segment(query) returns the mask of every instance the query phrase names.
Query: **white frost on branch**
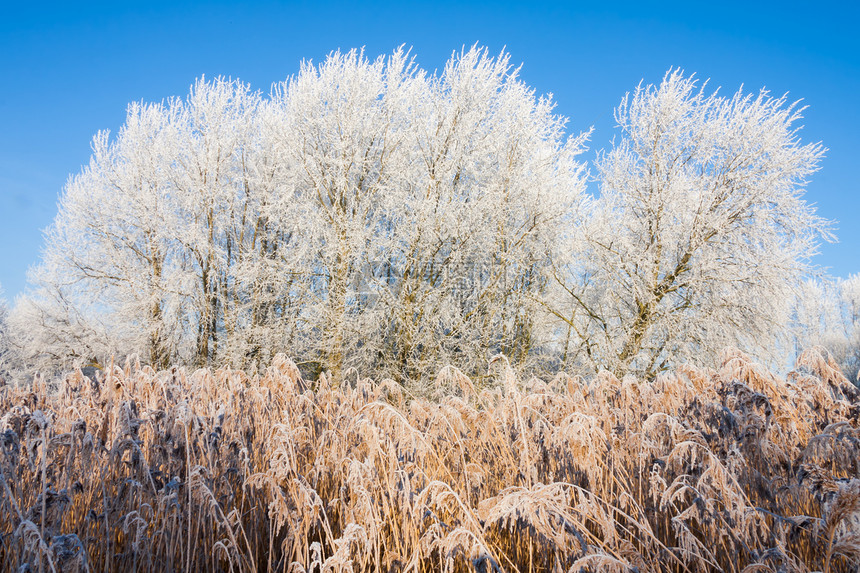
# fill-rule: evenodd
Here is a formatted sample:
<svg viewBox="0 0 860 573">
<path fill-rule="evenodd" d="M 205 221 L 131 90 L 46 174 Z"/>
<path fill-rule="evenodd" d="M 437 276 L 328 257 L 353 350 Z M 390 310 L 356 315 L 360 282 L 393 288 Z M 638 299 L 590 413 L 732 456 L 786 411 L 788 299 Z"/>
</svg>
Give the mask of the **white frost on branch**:
<svg viewBox="0 0 860 573">
<path fill-rule="evenodd" d="M 126 123 L 114 138 L 103 132 L 94 138 L 92 163 L 66 185 L 42 261 L 30 277 L 35 288 L 21 305 L 22 321 L 33 325 L 28 347 L 34 359 L 48 363 L 95 359 L 108 353 L 135 352 L 159 368 L 174 360 L 198 364 L 266 362 L 279 350 L 303 357 L 310 369 L 370 369 L 402 379 L 429 376 L 439 363 L 455 362 L 470 370 L 482 369 L 489 357 L 503 351 L 522 365 L 538 360 L 552 338 L 538 304 L 545 290 L 547 257 L 565 224 L 576 217 L 584 189 L 584 166 L 577 159 L 586 137 L 564 137 L 565 119 L 554 115 L 551 99 L 537 96 L 520 79 L 504 53 L 494 59 L 477 47 L 454 55 L 440 74 L 426 74 L 402 49 L 370 62 L 362 52 L 333 53 L 319 67 L 306 62 L 297 76 L 277 85 L 268 99 L 231 80 L 197 81 L 187 99 L 130 106 Z"/>
<path fill-rule="evenodd" d="M 520 371 L 560 367 L 653 375 L 680 361 L 710 363 L 725 345 L 737 346 L 763 357 L 786 345 L 793 303 L 820 240 L 830 238 L 829 226 L 802 197 L 808 177 L 817 170 L 824 148 L 801 142 L 797 126 L 803 108 L 765 92 L 723 96 L 679 71 L 670 71 L 659 85 L 641 85 L 617 107 L 620 140 L 597 160 L 600 197 L 585 194 L 585 165 L 578 160 L 588 134 L 566 137 L 566 119 L 554 114 L 552 101 L 525 85 L 505 52 L 494 58 L 477 47 L 454 54 L 440 73 L 427 74 L 403 49 L 371 61 L 361 51 L 335 52 L 319 65 L 308 63 L 266 97 L 237 81 L 199 79 L 185 99 L 129 106 L 126 122 L 115 137 L 103 132 L 94 137 L 91 163 L 67 183 L 40 263 L 31 273 L 32 288 L 8 318 L 27 363 L 43 368 L 92 362 L 112 354 L 135 353 L 157 368 L 173 363 L 246 365 L 267 363 L 280 351 L 296 356 L 310 373 L 326 369 L 339 376 L 351 368 L 401 380 L 428 380 L 442 364 L 454 364 L 473 374 L 483 371 L 489 358 L 501 353 Z M 850 280 L 839 305 L 858 298 Z"/>
<path fill-rule="evenodd" d="M 556 257 L 561 294 L 555 310 L 567 329 L 564 349 L 567 361 L 622 374 L 631 371 L 652 375 L 676 361 L 710 362 L 725 345 L 740 346 L 767 358 L 777 345 L 789 315 L 794 290 L 808 270 L 819 240 L 830 238 L 829 226 L 802 197 L 807 178 L 816 171 L 824 150 L 820 144 L 802 144 L 796 125 L 803 108 L 762 91 L 752 96 L 741 91 L 725 98 L 677 70 L 668 72 L 660 85 L 641 86 L 624 98 L 615 113 L 620 132 L 619 142 L 597 160 L 601 193 L 585 226 L 568 247 L 569 258 Z"/>
</svg>

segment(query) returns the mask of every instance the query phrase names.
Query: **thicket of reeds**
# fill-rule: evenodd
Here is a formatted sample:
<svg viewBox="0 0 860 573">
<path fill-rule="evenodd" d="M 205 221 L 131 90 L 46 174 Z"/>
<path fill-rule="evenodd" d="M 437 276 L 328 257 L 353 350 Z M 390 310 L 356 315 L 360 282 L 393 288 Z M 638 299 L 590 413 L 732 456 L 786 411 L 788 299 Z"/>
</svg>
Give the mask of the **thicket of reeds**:
<svg viewBox="0 0 860 573">
<path fill-rule="evenodd" d="M 560 374 L 552 381 L 516 380 L 502 357 L 491 362 L 495 383 L 479 389 L 455 368 L 446 367 L 421 395 L 390 381 L 373 382 L 348 373 L 341 384 L 303 380 L 294 364 L 281 356 L 264 372 L 153 370 L 131 362 L 108 369 L 94 381 L 77 372 L 50 389 L 38 377 L 31 388 L 0 387 L 0 571 L 287 571 L 291 572 L 368 571 L 857 571 L 860 566 L 860 407 L 857 392 L 819 349 L 804 352 L 786 380 L 774 376 L 738 351 L 726 352 L 717 371 L 687 367 L 647 383 L 602 373 L 589 381 Z"/>
</svg>

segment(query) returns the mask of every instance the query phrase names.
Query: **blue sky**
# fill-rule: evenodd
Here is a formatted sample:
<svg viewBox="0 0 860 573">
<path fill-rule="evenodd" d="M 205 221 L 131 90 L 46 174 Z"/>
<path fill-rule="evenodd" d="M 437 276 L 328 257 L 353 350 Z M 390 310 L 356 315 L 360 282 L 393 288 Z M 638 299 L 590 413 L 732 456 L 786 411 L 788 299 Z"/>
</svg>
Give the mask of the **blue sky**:
<svg viewBox="0 0 860 573">
<path fill-rule="evenodd" d="M 332 50 L 364 46 L 371 58 L 406 44 L 424 69 L 439 69 L 454 50 L 479 42 L 495 54 L 506 47 L 515 63 L 523 63 L 522 78 L 540 93 L 554 93 L 558 113 L 567 116 L 571 133 L 595 127 L 586 160 L 609 144 L 614 134 L 612 112 L 624 93 L 641 81 L 658 82 L 669 67 L 680 67 L 732 93 L 742 84 L 751 92 L 763 87 L 808 104 L 801 136 L 805 142 L 820 141 L 829 149 L 821 171 L 813 176 L 806 195 L 824 217 L 838 221 L 839 244 L 825 244 L 814 261 L 839 277 L 860 271 L 860 227 L 854 220 L 860 212 L 860 191 L 855 170 L 860 159 L 860 41 L 856 29 L 860 8 L 845 3 L 665 2 L 615 2 L 604 8 L 591 3 L 327 3 L 323 2 L 195 3 L 155 2 L 39 3 L 5 6 L 0 31 L 0 280 L 10 300 L 25 288 L 26 269 L 38 260 L 44 230 L 55 217 L 57 199 L 68 176 L 89 161 L 91 137 L 100 129 L 118 130 L 130 101 L 156 101 L 186 94 L 195 77 L 222 75 L 240 79 L 267 93 L 271 85 L 297 72 L 303 58 L 319 62 Z"/>
</svg>

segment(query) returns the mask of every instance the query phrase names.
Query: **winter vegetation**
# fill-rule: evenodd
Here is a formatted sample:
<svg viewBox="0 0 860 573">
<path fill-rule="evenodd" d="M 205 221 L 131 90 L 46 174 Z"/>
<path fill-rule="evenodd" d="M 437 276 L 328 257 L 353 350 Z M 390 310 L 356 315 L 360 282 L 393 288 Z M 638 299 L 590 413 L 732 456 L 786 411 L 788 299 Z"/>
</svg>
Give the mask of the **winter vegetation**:
<svg viewBox="0 0 860 573">
<path fill-rule="evenodd" d="M 5 384 L 7 379 L 12 379 L 12 374 L 11 369 L 16 366 L 15 359 L 17 354 L 15 346 L 11 343 L 11 334 L 9 330 L 8 319 L 9 312 L 7 303 L 3 295 L 2 285 L 0 285 L 0 376 L 1 384 Z"/>
<path fill-rule="evenodd" d="M 336 52 L 261 95 L 237 80 L 199 78 L 186 98 L 132 105 L 120 131 L 95 135 L 90 163 L 68 181 L 27 292 L 8 305 L 0 293 L 0 569 L 26 571 L 431 571 L 850 572 L 860 567 L 860 275 L 831 279 L 813 265 L 818 243 L 834 235 L 803 194 L 826 149 L 800 138 L 801 106 L 766 92 L 724 94 L 680 70 L 670 70 L 658 85 L 641 84 L 616 107 L 617 136 L 590 166 L 582 157 L 591 132 L 572 132 L 549 98 L 525 85 L 508 57 L 475 47 L 455 53 L 440 72 L 425 72 L 403 49 L 371 61 L 362 51 Z"/>
<path fill-rule="evenodd" d="M 802 285 L 801 292 L 797 303 L 795 320 L 798 331 L 798 345 L 819 345 L 827 348 L 835 358 L 847 378 L 857 383 L 860 379 L 860 274 L 855 274 L 846 279 L 824 280 L 809 280 Z"/>
<path fill-rule="evenodd" d="M 835 343 L 834 331 L 856 350 L 856 340 L 829 317 L 825 333 L 793 327 L 818 241 L 830 239 L 829 225 L 802 196 L 824 153 L 822 145 L 801 142 L 797 124 L 803 108 L 767 93 L 724 95 L 676 69 L 658 85 L 639 85 L 615 110 L 619 133 L 612 148 L 600 153 L 592 171 L 581 157 L 589 132 L 567 137 L 567 120 L 553 113 L 553 103 L 524 84 L 505 53 L 494 58 L 478 47 L 454 55 L 439 73 L 425 73 L 404 50 L 371 61 L 361 52 L 333 53 L 321 65 L 303 64 L 299 72 L 264 96 L 238 81 L 199 79 L 185 99 L 129 105 L 127 121 L 115 136 L 102 131 L 94 138 L 91 163 L 67 183 L 40 262 L 31 272 L 32 289 L 10 310 L 8 346 L 16 347 L 21 373 L 53 372 L 133 354 L 157 370 L 176 364 L 201 367 L 263 368 L 280 351 L 294 357 L 310 379 L 325 371 L 337 379 L 350 368 L 397 381 L 428 380 L 440 365 L 452 364 L 480 378 L 489 358 L 501 352 L 519 374 L 551 376 L 556 372 L 634 374 L 648 379 L 679 364 L 714 365 L 721 348 L 734 346 L 782 367 L 795 346 Z M 826 293 L 841 310 L 846 299 L 828 287 Z M 590 172 L 600 193 L 586 190 Z"/>
<path fill-rule="evenodd" d="M 336 387 L 324 373 L 315 383 L 302 378 L 295 364 L 279 355 L 265 371 L 171 369 L 158 372 L 129 360 L 123 367 L 108 365 L 93 380 L 76 371 L 50 393 L 39 378 L 32 388 L 0 387 L 0 508 L 0 569 L 55 571 L 610 571 L 851 572 L 860 567 L 860 440 L 858 391 L 818 349 L 802 353 L 794 370 L 784 379 L 774 376 L 739 351 L 724 352 L 718 370 L 683 367 L 645 384 L 629 375 L 621 381 L 607 371 L 587 380 L 560 375 L 549 381 L 517 379 L 502 356 L 493 361 L 493 382 L 481 388 L 456 368 L 444 367 L 419 397 L 394 380 L 370 381 L 351 371 Z"/>
</svg>

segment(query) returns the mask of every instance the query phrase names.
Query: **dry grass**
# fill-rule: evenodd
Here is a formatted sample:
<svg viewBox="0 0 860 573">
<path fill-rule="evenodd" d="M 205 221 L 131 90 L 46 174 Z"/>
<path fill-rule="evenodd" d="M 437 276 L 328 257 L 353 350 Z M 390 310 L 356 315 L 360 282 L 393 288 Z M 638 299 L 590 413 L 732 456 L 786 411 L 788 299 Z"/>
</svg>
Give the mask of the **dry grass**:
<svg viewBox="0 0 860 573">
<path fill-rule="evenodd" d="M 337 388 L 323 376 L 314 383 L 302 380 L 294 364 L 280 356 L 266 372 L 252 375 L 225 369 L 187 374 L 181 369 L 159 372 L 132 363 L 110 369 L 95 384 L 78 372 L 49 393 L 40 379 L 30 389 L 0 388 L 0 569 L 40 571 L 286 571 L 290 572 L 369 571 L 856 571 L 860 564 L 860 438 L 858 394 L 818 349 L 805 353 L 785 381 L 773 376 L 740 352 L 727 352 L 718 371 L 686 368 L 647 384 L 603 374 L 587 382 L 561 375 L 550 381 L 516 381 L 503 359 L 493 361 L 498 385 L 480 390 L 455 368 L 445 368 L 423 398 L 390 381 L 376 383 L 351 375 Z"/>
</svg>

